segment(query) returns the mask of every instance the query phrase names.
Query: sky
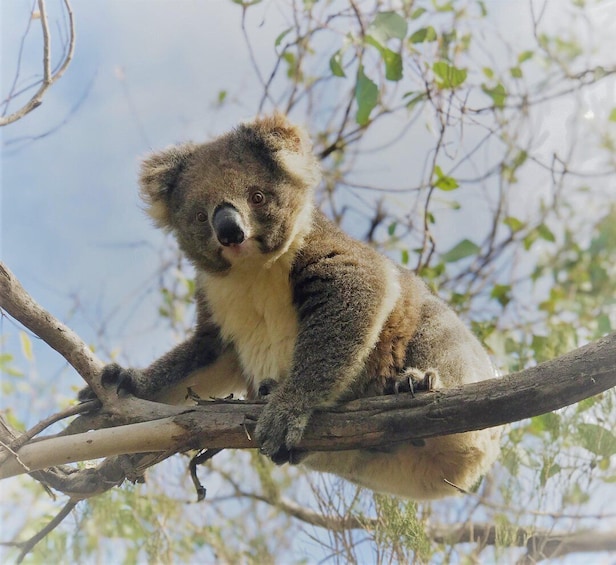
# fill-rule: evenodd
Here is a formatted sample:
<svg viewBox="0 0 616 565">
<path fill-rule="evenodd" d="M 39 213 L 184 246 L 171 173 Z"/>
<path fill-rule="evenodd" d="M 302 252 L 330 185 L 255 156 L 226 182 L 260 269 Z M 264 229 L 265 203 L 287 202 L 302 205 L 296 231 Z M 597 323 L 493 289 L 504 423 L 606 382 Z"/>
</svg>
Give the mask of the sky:
<svg viewBox="0 0 616 565">
<path fill-rule="evenodd" d="M 103 331 L 108 337 L 100 354 L 106 360 L 117 352 L 121 360 L 142 367 L 168 349 L 177 335 L 155 325 L 160 300 L 156 290 L 161 258 L 169 259 L 169 239 L 155 228 L 144 213 L 137 192 L 138 164 L 148 152 L 188 139 L 206 140 L 255 115 L 262 91 L 240 31 L 241 8 L 229 0 L 190 1 L 93 0 L 73 3 L 77 32 L 75 56 L 64 77 L 47 92 L 41 106 L 16 123 L 1 129 L 0 256 L 34 298 L 91 344 L 99 343 Z M 15 354 L 17 367 L 26 373 L 29 384 L 44 394 L 24 397 L 15 409 L 30 425 L 57 409 L 58 403 L 71 397 L 83 382 L 61 357 L 33 337 L 35 364 L 20 356 L 19 326 L 4 317 L 0 322 L 0 350 Z M 19 46 L 28 22 L 32 1 L 1 2 L 1 100 L 5 97 L 16 74 Z M 289 25 L 279 3 L 267 1 L 265 9 L 248 9 L 246 24 L 261 68 L 270 69 L 276 57 L 273 39 Z M 419 131 L 404 151 L 389 154 L 387 161 L 363 162 L 358 165 L 367 182 L 396 177 L 400 165 L 431 136 Z M 517 2 L 487 1 L 494 27 L 504 29 L 513 41 L 529 33 L 528 19 L 516 8 Z M 40 36 L 36 20 L 25 46 L 18 78 L 25 84 L 40 75 Z M 567 136 L 567 126 L 560 117 L 564 109 L 556 105 L 545 115 L 543 140 L 549 150 Z M 603 50 L 615 50 L 606 43 L 616 36 L 616 2 L 607 2 L 593 14 L 603 24 L 596 36 L 607 38 Z M 48 0 L 54 57 L 62 50 L 63 11 L 60 0 Z M 613 82 L 590 96 L 586 112 L 616 96 Z M 218 105 L 219 92 L 227 90 L 229 103 Z M 559 25 L 556 16 L 549 25 Z"/>
<path fill-rule="evenodd" d="M 183 140 L 206 140 L 255 115 L 262 91 L 241 33 L 241 8 L 230 0 L 186 1 L 108 1 L 74 2 L 77 37 L 75 56 L 65 75 L 48 91 L 41 106 L 16 123 L 2 128 L 0 254 L 28 291 L 51 312 L 68 323 L 87 343 L 99 342 L 102 329 L 113 338 L 106 351 L 121 351 L 125 361 L 143 365 L 165 350 L 167 337 L 146 332 L 155 321 L 159 301 L 152 284 L 168 241 L 145 217 L 137 193 L 138 162 L 149 152 Z M 415 128 L 405 146 L 356 163 L 359 181 L 376 184 L 408 182 L 406 170 L 421 171 L 424 147 L 434 139 L 424 128 Z M 274 38 L 289 26 L 284 2 L 268 2 L 247 11 L 246 28 L 265 77 L 275 60 Z M 28 24 L 31 2 L 2 2 L 2 91 L 4 99 L 15 76 L 21 39 Z M 516 9 L 516 3 L 494 0 L 487 3 L 492 25 L 522 49 L 530 34 L 528 11 Z M 25 45 L 18 76 L 21 85 L 40 75 L 40 34 L 35 19 Z M 567 139 L 567 124 L 559 117 L 567 110 L 557 104 L 546 109 L 541 135 L 548 153 Z M 65 23 L 61 0 L 47 1 L 52 35 L 52 55 L 57 62 Z M 603 24 L 594 41 L 599 42 L 601 36 L 616 37 L 615 23 L 605 16 L 614 10 L 614 2 L 602 3 L 592 14 Z M 17 327 L 3 320 L 4 346 L 13 352 Z M 38 346 L 34 353 L 54 361 L 53 376 L 64 366 L 63 360 Z M 458 215 L 452 217 L 452 241 L 470 223 Z M 547 26 L 557 27 L 562 16 L 551 4 L 554 14 L 548 13 Z M 509 56 L 504 52 L 491 52 L 489 39 L 481 38 L 487 44 L 485 59 Z M 62 374 L 62 381 L 78 385 L 81 379 L 70 371 Z M 613 84 L 597 94 L 600 100 L 614 94 Z M 227 91 L 228 104 L 217 103 L 220 91 Z M 534 199 L 541 189 L 539 185 L 526 196 Z M 396 124 L 383 122 L 383 135 Z M 36 373 L 43 387 L 50 380 Z M 371 142 L 378 146 L 379 127 Z M 477 209 L 487 205 L 480 198 Z"/>
<path fill-rule="evenodd" d="M 106 315 L 144 288 L 159 266 L 159 249 L 164 247 L 164 236 L 153 227 L 141 208 L 136 183 L 140 158 L 152 150 L 191 138 L 205 140 L 252 116 L 259 86 L 250 76 L 244 46 L 238 35 L 240 8 L 227 0 L 183 3 L 181 9 L 169 2 L 98 2 L 74 3 L 77 36 L 75 57 L 62 79 L 50 89 L 41 107 L 18 122 L 2 129 L 2 226 L 0 232 L 2 258 L 26 288 L 44 306 L 71 325 L 87 342 L 95 341 L 97 328 L 85 318 Z M 27 22 L 30 2 L 2 3 L 2 77 L 4 93 L 14 77 L 17 50 Z M 24 82 L 39 74 L 40 47 L 33 32 L 19 70 Z M 218 91 L 235 87 L 247 100 L 220 110 L 217 106 Z M 61 21 L 58 1 L 48 3 L 52 29 Z M 133 358 L 144 363 L 155 354 L 150 350 Z M 267 25 L 278 26 L 276 10 L 271 10 Z M 88 313 L 74 312 L 76 300 Z M 124 324 L 121 316 L 112 317 L 111 324 Z M 60 51 L 58 36 L 51 48 Z M 1 329 L 14 333 L 10 323 Z M 158 309 L 150 303 L 150 312 Z"/>
</svg>

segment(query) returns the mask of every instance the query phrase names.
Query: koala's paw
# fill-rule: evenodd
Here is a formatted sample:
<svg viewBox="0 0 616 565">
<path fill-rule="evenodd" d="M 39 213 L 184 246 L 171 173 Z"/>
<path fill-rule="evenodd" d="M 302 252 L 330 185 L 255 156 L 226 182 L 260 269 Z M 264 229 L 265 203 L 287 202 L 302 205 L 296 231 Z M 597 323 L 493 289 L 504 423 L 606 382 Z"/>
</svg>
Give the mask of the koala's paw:
<svg viewBox="0 0 616 565">
<path fill-rule="evenodd" d="M 273 462 L 279 465 L 286 463 L 298 463 L 302 454 L 296 448 L 300 441 L 310 417 L 310 411 L 302 411 L 295 403 L 282 401 L 274 396 L 265 407 L 257 423 L 255 435 L 260 447 L 260 452 L 271 458 Z"/>
<path fill-rule="evenodd" d="M 131 395 L 140 396 L 139 391 L 139 385 L 141 376 L 140 372 L 134 369 L 126 369 L 115 363 L 105 365 L 100 375 L 100 381 L 104 388 L 109 389 L 114 388 L 118 395 Z M 92 400 L 97 398 L 93 390 L 88 386 L 78 392 L 78 400 L 83 401 Z"/>
<path fill-rule="evenodd" d="M 413 396 L 415 392 L 430 391 L 441 388 L 441 381 L 437 370 L 431 369 L 424 371 L 414 368 L 407 368 L 396 378 L 390 379 L 386 382 L 384 394 L 397 394 L 401 392 L 410 392 Z"/>
</svg>

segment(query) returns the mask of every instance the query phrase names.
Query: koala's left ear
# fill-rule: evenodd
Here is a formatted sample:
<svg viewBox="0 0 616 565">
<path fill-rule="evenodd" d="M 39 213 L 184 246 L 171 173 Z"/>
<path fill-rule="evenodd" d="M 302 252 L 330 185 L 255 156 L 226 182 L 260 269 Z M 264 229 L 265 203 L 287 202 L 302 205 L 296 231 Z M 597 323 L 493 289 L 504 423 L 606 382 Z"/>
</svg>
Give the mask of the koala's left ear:
<svg viewBox="0 0 616 565">
<path fill-rule="evenodd" d="M 146 205 L 146 210 L 160 228 L 170 228 L 169 198 L 182 172 L 195 149 L 195 144 L 189 143 L 168 148 L 161 152 L 152 154 L 142 162 L 140 176 L 140 194 Z"/>
<path fill-rule="evenodd" d="M 249 126 L 263 140 L 275 159 L 286 172 L 311 188 L 319 182 L 321 173 L 319 164 L 312 150 L 312 145 L 308 134 L 305 129 L 292 123 L 282 114 L 277 112 L 272 115 L 255 119 Z"/>
</svg>

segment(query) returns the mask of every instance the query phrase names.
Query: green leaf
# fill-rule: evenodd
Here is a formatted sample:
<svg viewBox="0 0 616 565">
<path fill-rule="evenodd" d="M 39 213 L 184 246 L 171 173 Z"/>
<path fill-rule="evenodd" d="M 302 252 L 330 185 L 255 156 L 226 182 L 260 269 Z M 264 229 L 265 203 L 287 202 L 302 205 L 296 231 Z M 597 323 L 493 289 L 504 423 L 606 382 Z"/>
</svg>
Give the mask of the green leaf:
<svg viewBox="0 0 616 565">
<path fill-rule="evenodd" d="M 537 230 L 538 236 L 546 241 L 553 242 L 555 242 L 555 237 L 552 231 L 548 228 L 546 224 L 540 224 L 537 228 Z"/>
<path fill-rule="evenodd" d="M 384 44 L 390 39 L 404 39 L 408 30 L 408 26 L 407 22 L 403 17 L 396 13 L 391 11 L 379 12 L 372 23 L 369 27 L 369 34 L 373 36 L 379 43 Z"/>
<path fill-rule="evenodd" d="M 403 249 L 401 252 L 401 263 L 406 266 L 409 262 L 409 253 L 407 249 Z"/>
<path fill-rule="evenodd" d="M 443 61 L 438 61 L 433 64 L 432 69 L 437 78 L 437 86 L 440 88 L 448 88 L 452 89 L 456 88 L 464 83 L 467 77 L 467 69 L 460 69 Z"/>
<path fill-rule="evenodd" d="M 519 66 L 515 66 L 510 69 L 510 73 L 513 78 L 522 78 L 523 75 L 522 70 Z"/>
<path fill-rule="evenodd" d="M 435 30 L 432 26 L 428 26 L 419 29 L 412 34 L 409 39 L 410 43 L 417 44 L 417 43 L 430 42 L 436 41 L 437 37 L 437 34 Z"/>
<path fill-rule="evenodd" d="M 397 226 L 397 222 L 392 222 L 388 227 L 387 232 L 388 230 L 388 234 L 391 238 L 394 234 Z"/>
<path fill-rule="evenodd" d="M 524 237 L 523 242 L 524 249 L 527 251 L 530 249 L 537 239 L 538 237 L 538 233 L 536 229 L 531 231 L 530 231 L 527 236 Z"/>
<path fill-rule="evenodd" d="M 597 317 L 597 328 L 598 336 L 605 335 L 612 332 L 612 328 L 610 318 L 607 314 L 603 313 Z"/>
<path fill-rule="evenodd" d="M 424 9 L 426 8 L 420 7 L 413 11 L 413 12 L 410 17 L 413 20 L 415 20 L 422 16 L 428 10 Z"/>
<path fill-rule="evenodd" d="M 361 126 L 369 124 L 370 114 L 376 105 L 378 100 L 378 87 L 372 80 L 365 75 L 363 65 L 358 68 L 357 81 L 355 91 L 355 98 L 358 105 L 358 109 L 356 115 L 356 122 Z"/>
<path fill-rule="evenodd" d="M 616 122 L 616 107 L 614 107 L 611 111 L 609 115 L 609 121 Z"/>
<path fill-rule="evenodd" d="M 492 68 L 488 67 L 483 67 L 482 72 L 483 70 L 484 75 L 489 79 L 492 79 L 494 76 L 494 72 Z"/>
<path fill-rule="evenodd" d="M 437 12 L 450 12 L 454 11 L 454 4 L 453 0 L 451 0 L 442 5 L 438 5 L 435 0 L 433 0 L 433 4 Z"/>
<path fill-rule="evenodd" d="M 5 354 L 0 354 L 0 366 L 1 366 L 10 362 L 13 360 L 13 356 L 12 355 L 8 353 L 3 353 Z"/>
<path fill-rule="evenodd" d="M 440 167 L 441 166 L 436 165 L 434 169 L 434 173 L 436 177 L 436 181 L 433 183 L 435 187 L 445 191 L 450 191 L 455 189 L 459 187 L 458 182 L 452 177 L 445 175 Z"/>
<path fill-rule="evenodd" d="M 519 54 L 517 60 L 518 60 L 518 64 L 522 64 L 524 62 L 530 59 L 534 56 L 534 52 L 530 50 L 526 50 Z"/>
<path fill-rule="evenodd" d="M 609 457 L 616 454 L 616 436 L 609 430 L 597 424 L 580 423 L 577 429 L 580 445 L 592 453 L 601 456 Z"/>
<path fill-rule="evenodd" d="M 346 77 L 345 73 L 342 66 L 342 54 L 341 50 L 339 50 L 333 54 L 329 61 L 329 65 L 332 72 L 334 76 L 341 77 Z"/>
<path fill-rule="evenodd" d="M 562 471 L 562 467 L 558 464 L 552 461 L 548 461 L 550 462 L 545 462 L 540 472 L 540 482 L 541 486 L 545 486 L 549 478 L 556 475 Z"/>
<path fill-rule="evenodd" d="M 402 77 L 402 60 L 399 54 L 382 45 L 372 36 L 366 36 L 365 40 L 367 44 L 371 45 L 378 49 L 385 63 L 386 71 L 386 79 L 394 81 L 399 81 Z"/>
<path fill-rule="evenodd" d="M 483 92 L 492 98 L 495 107 L 500 108 L 504 107 L 505 102 L 507 95 L 505 88 L 501 83 L 492 88 L 488 88 L 485 84 L 482 87 Z"/>
<path fill-rule="evenodd" d="M 293 30 L 293 28 L 288 28 L 278 35 L 276 39 L 275 38 L 275 42 L 274 46 L 277 47 L 280 45 L 285 36 Z"/>
<path fill-rule="evenodd" d="M 515 217 L 509 216 L 508 217 L 504 218 L 503 223 L 508 226 L 511 230 L 513 232 L 517 232 L 524 228 L 525 224 L 525 223 Z"/>
<path fill-rule="evenodd" d="M 23 331 L 19 331 L 19 337 L 21 345 L 22 352 L 25 359 L 31 362 L 34 360 L 31 341 L 28 335 Z"/>
<path fill-rule="evenodd" d="M 529 431 L 535 435 L 538 435 L 543 432 L 548 432 L 554 440 L 556 438 L 560 435 L 561 427 L 561 419 L 560 415 L 554 412 L 549 412 L 547 413 L 533 417 L 529 426 Z"/>
<path fill-rule="evenodd" d="M 487 15 L 488 13 L 486 5 L 484 1 L 480 0 L 478 0 L 478 4 L 480 8 L 480 12 L 482 17 L 488 16 Z"/>
<path fill-rule="evenodd" d="M 475 255 L 480 251 L 480 247 L 473 242 L 467 239 L 461 241 L 450 250 L 442 255 L 442 260 L 448 263 L 455 262 L 464 258 Z"/>
<path fill-rule="evenodd" d="M 496 284 L 493 288 L 490 296 L 498 301 L 503 307 L 507 305 L 511 300 L 511 286 L 509 285 Z"/>
</svg>

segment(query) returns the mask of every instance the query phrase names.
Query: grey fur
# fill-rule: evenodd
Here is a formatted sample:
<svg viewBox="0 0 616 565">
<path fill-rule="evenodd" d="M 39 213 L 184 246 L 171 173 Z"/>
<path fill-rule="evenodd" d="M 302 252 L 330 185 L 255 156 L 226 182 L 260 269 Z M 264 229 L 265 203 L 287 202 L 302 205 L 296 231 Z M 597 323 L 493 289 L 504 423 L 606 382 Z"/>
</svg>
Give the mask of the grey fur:
<svg viewBox="0 0 616 565">
<path fill-rule="evenodd" d="M 278 381 L 258 422 L 255 434 L 263 452 L 278 462 L 299 460 L 317 470 L 333 472 L 371 489 L 414 498 L 436 498 L 457 492 L 446 481 L 468 490 L 489 467 L 498 454 L 499 430 L 486 430 L 433 439 L 392 449 L 298 454 L 294 451 L 315 408 L 355 397 L 386 393 L 388 384 L 404 375 L 433 385 L 444 389 L 494 376 L 487 354 L 457 316 L 412 273 L 397 266 L 368 246 L 347 236 L 312 206 L 313 190 L 319 179 L 319 168 L 305 132 L 279 115 L 254 120 L 207 144 L 178 146 L 149 157 L 142 166 L 141 191 L 158 226 L 171 230 L 197 270 L 198 323 L 193 336 L 144 370 L 125 372 L 122 379 L 136 396 L 181 403 L 188 385 L 204 398 L 242 391 L 252 397 L 262 381 L 272 378 Z M 231 233 L 237 221 L 241 244 L 221 245 L 212 225 L 213 213 L 222 205 L 233 212 L 224 216 Z"/>
</svg>

